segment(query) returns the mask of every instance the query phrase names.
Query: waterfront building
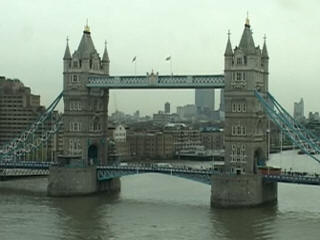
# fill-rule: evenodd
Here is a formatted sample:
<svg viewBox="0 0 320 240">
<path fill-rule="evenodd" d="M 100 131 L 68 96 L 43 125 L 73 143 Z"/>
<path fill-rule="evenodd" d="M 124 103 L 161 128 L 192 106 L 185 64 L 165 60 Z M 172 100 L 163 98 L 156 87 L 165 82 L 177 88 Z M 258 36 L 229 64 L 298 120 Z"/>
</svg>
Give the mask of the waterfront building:
<svg viewBox="0 0 320 240">
<path fill-rule="evenodd" d="M 129 147 L 129 155 L 130 159 L 135 160 L 163 159 L 169 159 L 173 157 L 174 149 L 173 138 L 171 134 L 167 134 L 160 131 L 155 132 L 132 132 L 128 135 L 127 140 Z"/>
<path fill-rule="evenodd" d="M 129 151 L 127 141 L 127 136 L 128 128 L 122 124 L 118 124 L 120 125 L 112 126 L 108 126 L 108 136 L 107 140 L 109 148 L 108 151 L 108 159 L 116 161 L 121 161 L 127 158 L 129 154 Z"/>
<path fill-rule="evenodd" d="M 200 128 L 200 139 L 201 145 L 202 145 L 208 150 L 219 150 L 224 148 L 224 134 L 223 129 L 218 128 L 214 127 L 202 127 L 204 128 Z"/>
<path fill-rule="evenodd" d="M 115 142 L 121 142 L 125 143 L 126 141 L 126 132 L 127 132 L 125 128 L 122 124 L 120 124 L 116 126 L 113 132 L 113 138 Z"/>
<path fill-rule="evenodd" d="M 173 136 L 174 152 L 177 156 L 178 155 L 182 149 L 191 149 L 196 147 L 200 145 L 200 133 L 199 129 L 195 129 L 182 123 L 169 123 L 164 127 L 163 131 L 165 134 L 169 134 Z"/>
<path fill-rule="evenodd" d="M 196 105 L 192 104 L 188 104 L 184 106 L 178 106 L 177 109 L 177 113 L 179 117 L 180 120 L 191 120 L 195 119 L 197 111 Z"/>
<path fill-rule="evenodd" d="M 169 114 L 164 112 L 159 111 L 159 113 L 153 114 L 153 122 L 155 125 L 162 126 L 170 122 L 172 118 L 173 117 Z"/>
</svg>

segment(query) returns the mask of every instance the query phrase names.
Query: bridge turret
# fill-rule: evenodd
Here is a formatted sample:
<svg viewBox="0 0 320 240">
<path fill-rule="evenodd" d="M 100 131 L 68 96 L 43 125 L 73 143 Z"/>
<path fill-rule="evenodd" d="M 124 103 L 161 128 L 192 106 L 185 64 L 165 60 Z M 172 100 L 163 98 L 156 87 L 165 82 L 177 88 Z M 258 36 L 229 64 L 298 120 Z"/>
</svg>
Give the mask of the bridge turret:
<svg viewBox="0 0 320 240">
<path fill-rule="evenodd" d="M 266 35 L 264 38 L 264 42 L 262 52 L 262 64 L 261 62 L 264 72 L 264 80 L 266 88 L 267 90 L 268 88 L 268 83 L 269 67 L 269 57 L 266 44 Z"/>
<path fill-rule="evenodd" d="M 105 47 L 101 64 L 102 66 L 102 70 L 103 68 L 104 73 L 109 75 L 109 68 L 110 62 L 107 49 L 107 43 L 105 40 Z"/>
<path fill-rule="evenodd" d="M 230 38 L 230 31 L 228 31 L 228 39 L 225 52 L 224 54 L 225 58 L 225 70 L 229 69 L 231 68 L 233 64 L 233 60 L 234 54 L 233 52 L 231 43 Z"/>
<path fill-rule="evenodd" d="M 65 51 L 63 59 L 64 63 L 64 72 L 66 72 L 71 66 L 71 62 L 72 60 L 70 51 L 68 42 L 69 40 L 67 37 L 67 42 Z"/>
</svg>

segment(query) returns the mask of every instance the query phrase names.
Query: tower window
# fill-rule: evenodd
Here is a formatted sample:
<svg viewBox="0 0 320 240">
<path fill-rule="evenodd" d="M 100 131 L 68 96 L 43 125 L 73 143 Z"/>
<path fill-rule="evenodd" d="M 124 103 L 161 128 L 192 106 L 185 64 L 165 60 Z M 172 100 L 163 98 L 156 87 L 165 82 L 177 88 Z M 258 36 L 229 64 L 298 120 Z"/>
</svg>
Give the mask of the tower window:
<svg viewBox="0 0 320 240">
<path fill-rule="evenodd" d="M 237 104 L 238 108 L 237 107 L 237 112 L 241 112 L 241 104 Z"/>
<path fill-rule="evenodd" d="M 236 127 L 234 126 L 232 126 L 232 135 L 236 135 Z"/>
<path fill-rule="evenodd" d="M 241 75 L 243 75 L 239 72 L 237 72 L 237 80 L 240 81 L 241 79 Z"/>
<path fill-rule="evenodd" d="M 232 107 L 231 111 L 234 112 L 246 112 L 246 103 L 241 103 L 242 102 L 238 103 L 232 103 Z"/>
<path fill-rule="evenodd" d="M 242 64 L 242 58 L 240 57 L 237 58 L 237 63 L 238 65 Z"/>
<path fill-rule="evenodd" d="M 73 67 L 76 68 L 78 68 L 78 61 L 74 61 L 73 63 Z"/>
<path fill-rule="evenodd" d="M 246 135 L 246 127 L 242 126 L 242 135 Z"/>
<path fill-rule="evenodd" d="M 244 63 L 246 66 L 247 62 L 247 56 L 244 56 Z"/>
<path fill-rule="evenodd" d="M 70 131 L 73 132 L 79 132 L 81 129 L 81 123 L 79 122 L 71 122 L 70 125 Z"/>
<path fill-rule="evenodd" d="M 81 146 L 80 139 L 69 139 L 69 150 L 71 153 L 72 154 L 77 153 L 81 153 Z"/>
<path fill-rule="evenodd" d="M 237 135 L 241 135 L 241 127 L 239 126 L 237 126 Z"/>
<path fill-rule="evenodd" d="M 72 82 L 74 83 L 79 81 L 79 79 L 77 75 L 72 75 Z"/>
<path fill-rule="evenodd" d="M 231 135 L 234 136 L 246 136 L 246 127 L 242 125 L 234 125 L 233 124 L 232 129 Z"/>
<path fill-rule="evenodd" d="M 70 111 L 81 111 L 82 110 L 81 106 L 81 102 L 77 101 L 71 101 L 70 104 Z"/>
<path fill-rule="evenodd" d="M 246 112 L 246 104 L 244 102 L 242 105 L 242 111 L 245 112 Z"/>
<path fill-rule="evenodd" d="M 232 112 L 236 112 L 236 104 L 234 102 L 232 105 Z"/>
</svg>

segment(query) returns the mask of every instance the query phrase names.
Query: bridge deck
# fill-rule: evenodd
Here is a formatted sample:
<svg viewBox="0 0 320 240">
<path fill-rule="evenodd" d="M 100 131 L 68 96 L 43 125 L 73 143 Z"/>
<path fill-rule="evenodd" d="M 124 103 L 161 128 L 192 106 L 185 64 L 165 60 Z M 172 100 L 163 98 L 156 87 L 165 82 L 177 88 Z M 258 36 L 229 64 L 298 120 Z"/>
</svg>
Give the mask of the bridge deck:
<svg viewBox="0 0 320 240">
<path fill-rule="evenodd" d="M 285 173 L 284 173 L 280 175 L 264 175 L 264 177 L 265 181 L 269 182 L 273 182 L 292 183 L 298 184 L 315 185 L 320 185 L 320 177 L 318 176 L 311 176 L 293 175 L 289 175 Z"/>
<path fill-rule="evenodd" d="M 173 167 L 154 167 L 156 166 L 147 167 L 139 165 L 134 165 L 130 166 L 97 166 L 97 181 L 103 181 L 114 178 L 119 177 L 136 174 L 153 173 L 158 173 L 180 177 L 186 178 L 192 180 L 208 184 L 211 184 L 211 176 L 214 174 L 222 174 L 218 172 L 215 172 L 211 169 L 197 169 L 193 168 Z M 10 163 L 0 162 L 0 169 L 2 173 L 6 172 L 9 169 L 15 170 L 18 173 L 27 176 L 28 172 L 25 170 L 30 170 L 29 173 L 30 176 L 35 175 L 36 172 L 33 170 L 38 170 L 40 175 L 45 175 L 49 173 L 49 167 L 53 164 L 49 162 L 35 163 L 37 162 L 12 162 Z M 264 180 L 268 182 L 276 182 L 289 183 L 311 185 L 320 185 L 320 175 L 311 175 L 293 174 L 283 173 L 279 175 L 264 175 Z M 234 177 L 237 176 L 233 174 L 229 177 Z"/>
</svg>

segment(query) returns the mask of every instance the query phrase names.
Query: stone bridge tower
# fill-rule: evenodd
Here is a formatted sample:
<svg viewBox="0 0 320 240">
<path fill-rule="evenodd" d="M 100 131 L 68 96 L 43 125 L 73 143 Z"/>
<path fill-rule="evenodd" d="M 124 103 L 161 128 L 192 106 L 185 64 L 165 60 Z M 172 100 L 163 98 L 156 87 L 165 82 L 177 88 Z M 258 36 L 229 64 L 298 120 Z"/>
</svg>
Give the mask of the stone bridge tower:
<svg viewBox="0 0 320 240">
<path fill-rule="evenodd" d="M 268 156 L 268 135 L 267 131 L 268 127 L 266 114 L 264 113 L 261 105 L 258 101 L 254 94 L 255 89 L 264 95 L 268 90 L 268 63 L 269 59 L 265 41 L 261 52 L 260 46 L 255 46 L 249 22 L 247 18 L 245 26 L 239 45 L 233 51 L 232 49 L 229 35 L 225 55 L 225 101 L 226 105 L 225 114 L 225 157 L 226 171 L 237 174 L 257 174 L 257 165 L 263 165 Z"/>
<path fill-rule="evenodd" d="M 89 25 L 86 25 L 83 32 L 83 35 L 77 50 L 71 56 L 69 47 L 67 42 L 65 53 L 63 60 L 64 64 L 63 80 L 64 116 L 63 114 L 64 124 L 64 155 L 75 156 L 80 156 L 86 166 L 91 163 L 101 164 L 105 164 L 107 160 L 107 121 L 108 99 L 109 95 L 107 89 L 99 89 L 87 88 L 86 85 L 90 76 L 105 76 L 109 74 L 109 60 L 106 45 L 102 59 L 100 57 L 94 46 L 91 36 Z"/>
<path fill-rule="evenodd" d="M 255 205 L 270 201 L 277 199 L 277 184 L 267 184 L 263 182 L 263 178 L 257 170 L 259 165 L 265 165 L 268 155 L 268 123 L 267 118 L 260 104 L 255 96 L 254 91 L 257 90 L 264 96 L 268 89 L 268 63 L 269 59 L 265 41 L 262 51 L 259 46 L 255 46 L 250 27 L 249 19 L 247 17 L 239 46 L 232 48 L 229 35 L 225 52 L 225 87 L 224 91 L 225 103 L 225 170 L 226 174 L 223 176 L 213 176 L 211 202 L 213 206 L 224 206 L 222 207 Z"/>
</svg>

